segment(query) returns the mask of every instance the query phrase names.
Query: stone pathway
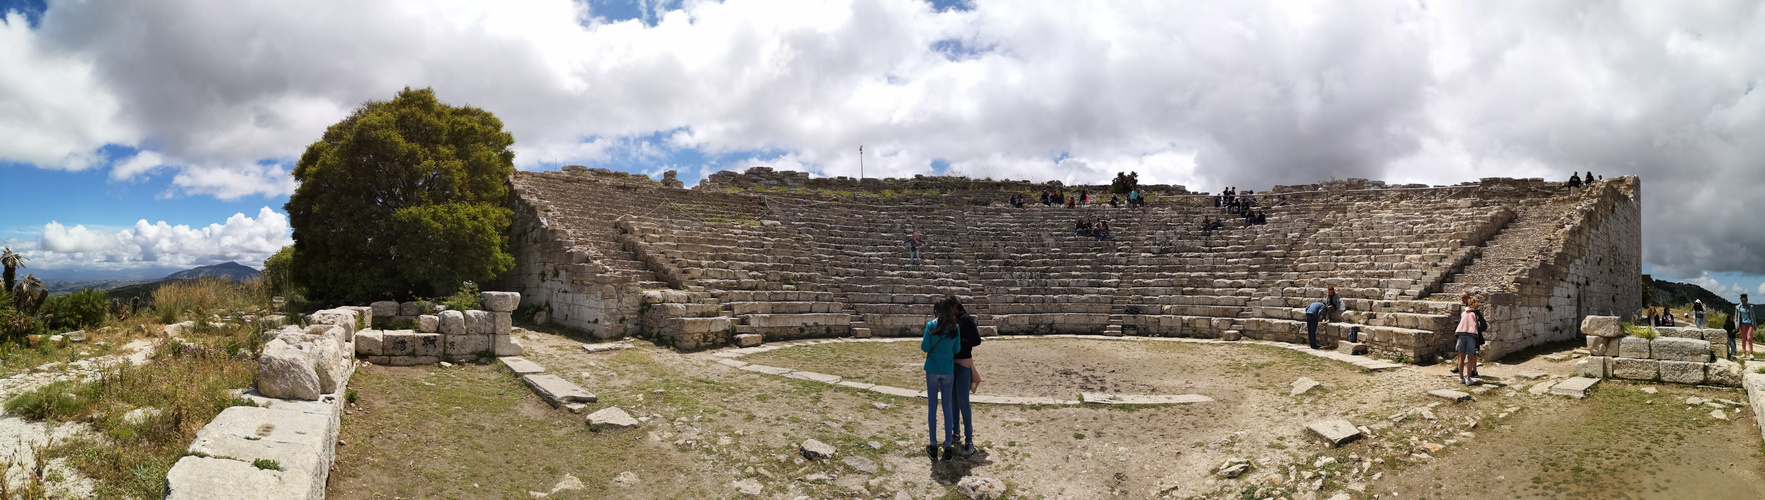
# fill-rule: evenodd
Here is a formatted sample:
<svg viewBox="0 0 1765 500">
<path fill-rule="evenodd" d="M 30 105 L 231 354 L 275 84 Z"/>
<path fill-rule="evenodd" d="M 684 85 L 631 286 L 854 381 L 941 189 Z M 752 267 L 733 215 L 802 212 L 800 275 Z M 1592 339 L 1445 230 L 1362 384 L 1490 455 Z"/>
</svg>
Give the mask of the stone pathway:
<svg viewBox="0 0 1765 500">
<path fill-rule="evenodd" d="M 896 396 L 926 398 L 926 392 L 883 385 L 849 381 L 838 376 L 749 363 L 738 359 L 744 356 L 792 347 L 849 342 L 906 342 L 920 340 L 913 337 L 890 338 L 853 338 L 811 339 L 770 343 L 754 347 L 721 349 L 704 354 L 722 364 L 747 371 L 820 382 Z M 1352 364 L 1365 370 L 1378 371 L 1399 368 L 1406 365 L 1328 350 L 1313 350 L 1306 346 L 1270 341 L 1250 340 L 1226 341 L 1222 340 L 1160 337 L 1128 337 L 1062 334 L 1031 336 L 991 336 L 986 340 L 1027 340 L 1052 338 L 1136 342 L 1179 342 L 1217 344 L 1251 344 L 1285 348 L 1323 358 Z M 1077 399 L 1008 396 L 974 395 L 969 398 L 973 403 L 1011 405 L 1144 404 L 1184 404 L 1214 401 L 1206 396 L 1189 394 L 1181 395 L 1140 395 L 1084 393 Z"/>
</svg>

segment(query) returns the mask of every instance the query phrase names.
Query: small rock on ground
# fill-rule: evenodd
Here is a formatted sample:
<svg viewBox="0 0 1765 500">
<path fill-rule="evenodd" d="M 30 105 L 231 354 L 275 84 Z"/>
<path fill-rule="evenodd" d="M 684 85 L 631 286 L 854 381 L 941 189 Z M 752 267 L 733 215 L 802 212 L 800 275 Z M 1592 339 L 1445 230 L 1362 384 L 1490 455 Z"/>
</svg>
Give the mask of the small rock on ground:
<svg viewBox="0 0 1765 500">
<path fill-rule="evenodd" d="M 631 471 L 622 471 L 613 478 L 613 483 L 621 487 L 630 487 L 635 486 L 641 483 L 640 479 L 637 474 Z"/>
<path fill-rule="evenodd" d="M 755 496 L 759 496 L 763 490 L 763 486 L 757 481 L 753 479 L 741 479 L 730 484 L 740 494 Z"/>
<path fill-rule="evenodd" d="M 875 474 L 878 469 L 876 462 L 862 456 L 849 455 L 843 458 L 845 464 L 860 472 L 867 474 Z"/>
<path fill-rule="evenodd" d="M 1301 377 L 1291 384 L 1290 396 L 1295 396 L 1302 395 L 1306 393 L 1319 385 L 1318 382 L 1307 377 Z"/>
<path fill-rule="evenodd" d="M 967 498 L 974 500 L 991 500 L 999 498 L 1006 492 L 1006 485 L 1001 481 L 997 479 L 974 476 L 969 476 L 961 478 L 957 485 L 957 491 Z"/>
<path fill-rule="evenodd" d="M 836 452 L 835 448 L 832 446 L 814 439 L 808 439 L 801 444 L 800 451 L 803 457 L 812 460 L 832 457 Z"/>
</svg>

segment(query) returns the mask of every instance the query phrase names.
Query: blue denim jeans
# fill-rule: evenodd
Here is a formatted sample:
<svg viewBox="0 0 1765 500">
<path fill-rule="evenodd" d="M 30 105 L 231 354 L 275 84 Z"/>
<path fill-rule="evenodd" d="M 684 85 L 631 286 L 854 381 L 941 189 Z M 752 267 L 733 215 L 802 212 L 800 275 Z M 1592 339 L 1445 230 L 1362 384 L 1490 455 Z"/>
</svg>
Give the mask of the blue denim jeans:
<svg viewBox="0 0 1765 500">
<path fill-rule="evenodd" d="M 954 396 L 954 405 L 960 417 L 960 425 L 965 442 L 972 443 L 973 439 L 972 408 L 970 402 L 970 389 L 973 379 L 973 373 L 968 367 L 957 365 L 955 369 L 953 388 Z"/>
<path fill-rule="evenodd" d="M 931 444 L 939 444 L 937 428 L 940 401 L 944 411 L 945 419 L 943 445 L 952 445 L 955 438 L 956 430 L 953 387 L 954 375 L 950 374 L 935 374 L 927 373 L 928 429 Z"/>
<path fill-rule="evenodd" d="M 910 263 L 913 265 L 921 265 L 920 251 L 918 247 L 910 247 Z"/>
<path fill-rule="evenodd" d="M 1313 314 L 1306 314 L 1305 321 L 1307 327 L 1308 343 L 1311 348 L 1315 349 L 1319 348 L 1316 332 L 1320 319 L 1319 315 Z"/>
</svg>

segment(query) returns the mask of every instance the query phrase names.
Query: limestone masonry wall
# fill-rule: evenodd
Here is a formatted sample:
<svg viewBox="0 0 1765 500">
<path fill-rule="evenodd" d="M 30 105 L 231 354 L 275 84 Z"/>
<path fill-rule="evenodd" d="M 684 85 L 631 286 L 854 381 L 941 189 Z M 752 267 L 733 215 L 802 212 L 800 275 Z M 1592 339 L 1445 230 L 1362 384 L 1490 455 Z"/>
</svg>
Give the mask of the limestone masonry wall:
<svg viewBox="0 0 1765 500">
<path fill-rule="evenodd" d="M 1091 206 L 1012 208 L 1004 202 L 1013 194 L 1035 195 L 1054 184 L 939 177 L 888 179 L 813 178 L 805 173 L 755 168 L 743 173 L 718 172 L 690 191 L 639 177 L 589 170 L 515 174 L 511 239 L 517 267 L 488 288 L 521 292 L 523 305 L 540 309 L 534 318 L 607 337 L 642 336 L 689 351 L 739 342 L 815 337 L 916 335 L 934 299 L 949 294 L 961 298 L 987 334 L 1079 333 L 1261 339 L 1306 343 L 1303 308 L 1335 287 L 1349 308 L 1317 333 L 1322 344 L 1355 341 L 1350 348 L 1410 362 L 1431 362 L 1451 350 L 1460 289 L 1484 296 L 1492 326 L 1488 355 L 1495 357 L 1538 343 L 1573 338 L 1579 317 L 1593 313 L 1628 314 L 1640 307 L 1640 182 L 1629 176 L 1578 189 L 1538 179 L 1487 179 L 1450 186 L 1394 186 L 1358 179 L 1277 188 L 1254 198 L 1269 223 L 1246 227 L 1207 196 L 1190 193 L 1183 186 L 1153 186 L 1154 200 L 1143 208 Z M 1107 241 L 1074 233 L 1076 220 L 1107 220 L 1113 233 Z M 919 264 L 911 261 L 902 241 L 913 231 L 925 242 Z M 1226 228 L 1202 229 L 1202 219 L 1224 217 Z M 1061 187 L 1102 193 L 1107 186 Z"/>
</svg>

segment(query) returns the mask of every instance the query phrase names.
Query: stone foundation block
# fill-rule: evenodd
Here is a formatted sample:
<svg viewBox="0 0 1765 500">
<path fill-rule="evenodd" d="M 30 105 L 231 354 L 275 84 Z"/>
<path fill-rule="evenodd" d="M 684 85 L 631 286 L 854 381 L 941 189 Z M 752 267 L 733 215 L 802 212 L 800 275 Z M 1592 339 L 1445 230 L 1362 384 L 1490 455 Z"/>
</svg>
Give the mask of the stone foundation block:
<svg viewBox="0 0 1765 500">
<path fill-rule="evenodd" d="M 370 304 L 373 317 L 393 317 L 399 315 L 399 303 L 395 301 L 380 301 Z"/>
<path fill-rule="evenodd" d="M 1611 376 L 1610 368 L 1611 358 L 1603 356 L 1591 356 L 1576 361 L 1574 376 L 1593 378 L 1607 378 Z"/>
<path fill-rule="evenodd" d="M 495 336 L 491 335 L 469 334 L 465 335 L 453 335 L 445 336 L 445 354 L 451 356 L 475 356 L 481 353 L 494 350 Z"/>
<path fill-rule="evenodd" d="M 463 311 L 465 319 L 466 327 L 466 333 L 473 335 L 492 335 L 496 334 L 496 326 L 491 313 L 487 311 L 477 310 Z"/>
<path fill-rule="evenodd" d="M 998 334 L 998 327 L 990 325 L 988 326 L 979 326 L 977 330 L 979 335 L 983 337 L 990 337 Z"/>
<path fill-rule="evenodd" d="M 426 333 L 437 333 L 439 329 L 440 320 L 438 316 L 432 315 L 419 315 L 417 318 L 417 332 Z"/>
<path fill-rule="evenodd" d="M 1585 336 L 1587 348 L 1591 356 L 1597 356 L 1616 357 L 1620 355 L 1619 347 L 1621 343 L 1619 340 L 1611 338 L 1594 336 Z"/>
<path fill-rule="evenodd" d="M 519 356 L 524 354 L 524 346 L 508 335 L 498 335 L 494 337 L 494 344 L 493 348 L 497 356 Z"/>
<path fill-rule="evenodd" d="M 1358 343 L 1342 340 L 1337 342 L 1337 351 L 1344 354 L 1357 355 L 1363 355 L 1367 353 L 1369 349 L 1364 343 Z"/>
<path fill-rule="evenodd" d="M 413 355 L 423 357 L 439 357 L 444 353 L 443 348 L 443 336 L 439 334 L 413 334 L 413 341 L 414 348 Z"/>
<path fill-rule="evenodd" d="M 1611 375 L 1615 378 L 1633 380 L 1655 380 L 1659 374 L 1659 364 L 1658 360 L 1620 357 L 1612 359 Z"/>
<path fill-rule="evenodd" d="M 512 332 L 512 313 L 506 312 L 492 312 L 491 317 L 493 330 L 493 334 L 501 336 L 509 336 Z"/>
<path fill-rule="evenodd" d="M 376 330 L 366 330 L 357 335 L 355 345 L 357 354 L 363 356 L 382 356 L 382 342 L 383 332 Z"/>
<path fill-rule="evenodd" d="M 436 356 L 392 356 L 386 358 L 385 366 L 416 366 L 433 365 L 441 361 L 441 358 Z"/>
<path fill-rule="evenodd" d="M 1667 382 L 1686 384 L 1702 384 L 1706 380 L 1705 363 L 1697 362 L 1669 361 L 1660 361 L 1659 366 L 1659 374 L 1662 381 Z"/>
<path fill-rule="evenodd" d="M 1620 337 L 1619 358 L 1651 359 L 1650 340 L 1638 337 Z"/>
<path fill-rule="evenodd" d="M 761 345 L 763 341 L 763 337 L 758 334 L 738 334 L 733 337 L 734 343 L 739 347 L 752 347 Z"/>
<path fill-rule="evenodd" d="M 381 344 L 380 355 L 389 356 L 406 356 L 414 354 L 416 348 L 415 333 L 407 330 L 381 331 L 382 340 Z"/>
<path fill-rule="evenodd" d="M 425 312 L 421 310 L 419 302 L 411 301 L 413 302 L 404 302 L 399 304 L 399 312 L 398 316 L 405 317 L 414 317 L 424 313 Z"/>
<path fill-rule="evenodd" d="M 467 333 L 466 317 L 463 312 L 450 310 L 448 311 L 443 311 L 437 315 L 439 319 L 439 323 L 438 332 L 446 335 L 458 335 Z"/>
<path fill-rule="evenodd" d="M 1581 326 L 1581 330 L 1584 335 L 1596 336 L 1610 338 L 1625 337 L 1619 318 L 1614 316 L 1588 316 L 1583 319 Z"/>
<path fill-rule="evenodd" d="M 492 312 L 512 312 L 519 306 L 520 294 L 515 292 L 481 292 L 481 300 L 485 308 Z"/>
<path fill-rule="evenodd" d="M 1703 338 L 1702 330 L 1694 326 L 1689 327 L 1656 327 L 1655 330 L 1660 337 L 1677 338 L 1699 339 Z"/>
<path fill-rule="evenodd" d="M 1662 337 L 1653 340 L 1650 347 L 1651 357 L 1657 360 L 1704 363 L 1710 361 L 1711 347 L 1708 341 L 1698 339 Z"/>
<path fill-rule="evenodd" d="M 1728 354 L 1727 344 L 1729 339 L 1729 334 L 1725 330 L 1719 329 L 1704 329 L 1702 331 L 1704 340 L 1710 344 L 1714 357 L 1719 358 L 1726 358 Z"/>
<path fill-rule="evenodd" d="M 1706 383 L 1713 385 L 1736 387 L 1741 386 L 1744 372 L 1742 366 L 1738 363 L 1722 359 L 1705 365 Z"/>
</svg>

